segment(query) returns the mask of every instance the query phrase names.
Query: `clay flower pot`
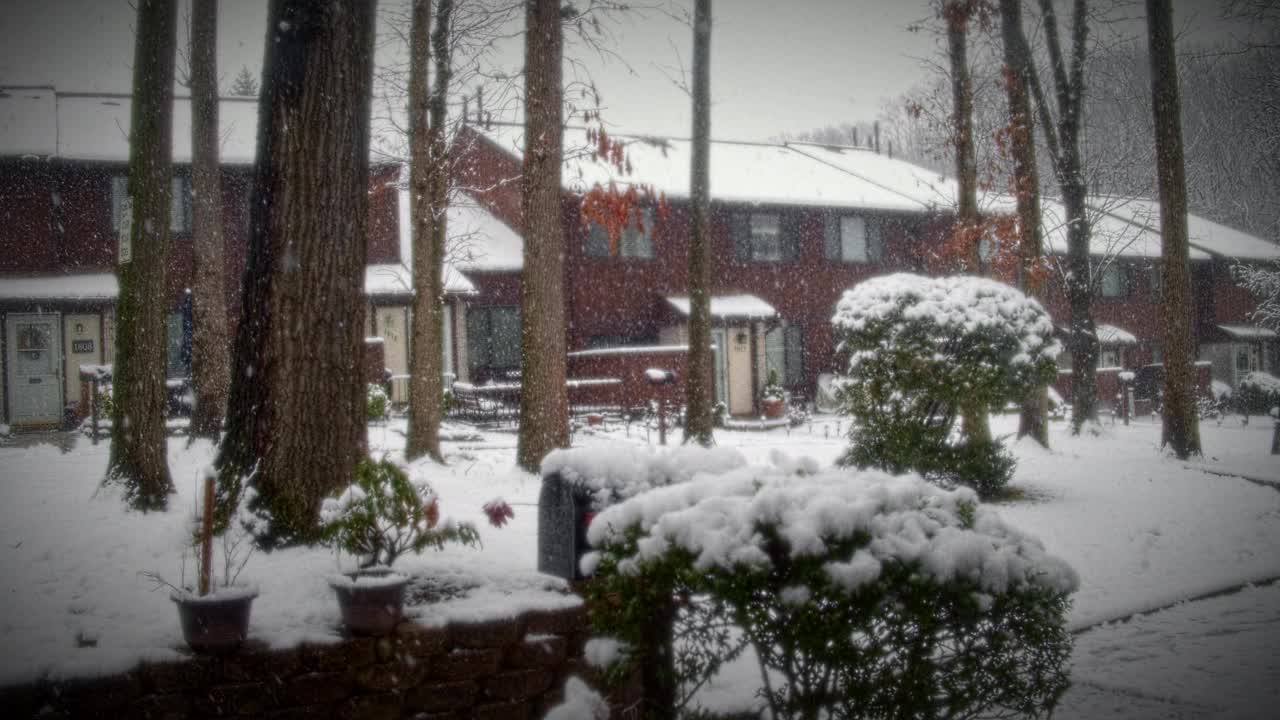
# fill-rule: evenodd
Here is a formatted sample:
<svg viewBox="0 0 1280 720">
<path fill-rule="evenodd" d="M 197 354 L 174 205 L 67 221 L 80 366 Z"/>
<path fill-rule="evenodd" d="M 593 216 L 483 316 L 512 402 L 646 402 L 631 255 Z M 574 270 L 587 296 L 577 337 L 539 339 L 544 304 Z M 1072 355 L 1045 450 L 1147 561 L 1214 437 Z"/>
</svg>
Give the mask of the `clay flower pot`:
<svg viewBox="0 0 1280 720">
<path fill-rule="evenodd" d="M 328 581 L 338 598 L 343 621 L 348 631 L 354 635 L 379 636 L 388 634 L 401 621 L 403 614 L 404 591 L 409 581 L 407 576 L 384 569 L 380 570 L 367 570 L 345 575 L 329 576 Z"/>
<path fill-rule="evenodd" d="M 764 416 L 769 419 L 775 419 L 783 417 L 785 413 L 785 399 L 774 397 L 766 397 L 762 399 L 762 405 Z"/>
<path fill-rule="evenodd" d="M 173 592 L 170 598 L 176 603 L 185 640 L 192 650 L 203 653 L 227 653 L 236 650 L 247 636 L 251 606 L 258 593 L 257 587 L 234 586 L 229 588 L 219 588 L 208 595 L 200 596 L 187 592 Z"/>
</svg>

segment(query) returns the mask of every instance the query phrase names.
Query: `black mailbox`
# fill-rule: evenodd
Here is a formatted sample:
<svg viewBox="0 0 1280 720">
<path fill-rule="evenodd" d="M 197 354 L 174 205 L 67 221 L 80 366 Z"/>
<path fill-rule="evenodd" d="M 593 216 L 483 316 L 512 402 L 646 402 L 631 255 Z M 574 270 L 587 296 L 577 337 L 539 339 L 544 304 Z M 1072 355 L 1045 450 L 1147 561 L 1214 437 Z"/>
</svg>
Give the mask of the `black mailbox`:
<svg viewBox="0 0 1280 720">
<path fill-rule="evenodd" d="M 538 571 L 570 580 L 583 580 L 579 561 L 589 548 L 586 537 L 586 529 L 594 515 L 590 493 L 566 480 L 558 472 L 543 477 L 539 501 L 538 546 Z"/>
</svg>

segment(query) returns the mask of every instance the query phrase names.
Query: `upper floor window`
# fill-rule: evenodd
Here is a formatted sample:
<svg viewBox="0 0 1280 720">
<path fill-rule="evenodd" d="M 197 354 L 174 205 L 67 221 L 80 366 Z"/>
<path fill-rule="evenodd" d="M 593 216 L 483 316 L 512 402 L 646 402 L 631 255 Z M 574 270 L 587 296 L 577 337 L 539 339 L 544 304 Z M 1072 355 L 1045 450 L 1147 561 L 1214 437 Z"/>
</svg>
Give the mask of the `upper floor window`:
<svg viewBox="0 0 1280 720">
<path fill-rule="evenodd" d="M 177 175 L 172 178 L 171 185 L 170 230 L 175 233 L 189 233 L 191 229 L 191 194 L 190 177 L 186 175 Z M 124 175 L 112 176 L 112 193 L 111 197 L 112 229 L 118 231 L 120 227 L 121 214 L 128 192 L 128 177 Z"/>
<path fill-rule="evenodd" d="M 735 214 L 732 232 L 736 259 L 758 262 L 792 262 L 798 258 L 798 234 L 795 229 L 793 218 L 783 213 L 743 213 Z"/>
<path fill-rule="evenodd" d="M 652 259 L 654 255 L 653 230 L 653 212 L 651 208 L 632 209 L 632 221 L 627 223 L 619 239 L 617 253 L 617 257 Z M 612 255 L 609 233 L 605 227 L 593 221 L 589 226 L 585 249 L 588 256 L 597 257 L 608 257 Z"/>
<path fill-rule="evenodd" d="M 857 215 L 828 215 L 825 220 L 824 247 L 824 256 L 826 260 L 853 263 L 862 263 L 875 262 L 881 259 L 883 247 L 880 222 Z"/>
<path fill-rule="evenodd" d="M 1112 262 L 1103 271 L 1100 284 L 1101 296 L 1105 298 L 1122 298 L 1128 296 L 1128 289 L 1124 270 L 1118 263 Z"/>
</svg>

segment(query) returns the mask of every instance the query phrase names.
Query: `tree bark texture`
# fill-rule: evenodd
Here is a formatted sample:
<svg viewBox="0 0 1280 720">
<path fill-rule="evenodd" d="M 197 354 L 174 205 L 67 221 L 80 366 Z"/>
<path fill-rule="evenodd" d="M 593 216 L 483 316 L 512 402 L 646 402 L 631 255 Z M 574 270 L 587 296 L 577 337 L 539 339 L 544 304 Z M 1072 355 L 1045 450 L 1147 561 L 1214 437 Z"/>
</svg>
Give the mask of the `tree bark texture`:
<svg viewBox="0 0 1280 720">
<path fill-rule="evenodd" d="M 218 155 L 219 108 L 216 57 L 217 0 L 192 0 L 190 69 L 192 101 L 192 171 L 193 213 L 192 237 L 194 254 L 193 299 L 192 373 L 195 399 L 190 428 L 191 436 L 218 439 L 225 414 L 230 375 L 225 278 L 224 242 L 222 226 L 221 177 Z"/>
<path fill-rule="evenodd" d="M 697 0 L 695 7 L 692 99 L 693 103 L 690 209 L 689 280 L 690 310 L 686 388 L 686 417 L 684 441 L 708 446 L 713 443 L 713 406 L 714 372 L 711 339 L 710 290 L 711 286 L 710 229 L 710 74 L 711 0 Z"/>
<path fill-rule="evenodd" d="M 435 33 L 431 33 L 429 0 L 415 0 L 412 11 L 410 87 L 410 173 L 413 237 L 413 279 L 415 294 L 412 308 L 409 429 L 405 454 L 411 459 L 426 455 L 442 462 L 438 432 L 442 421 L 443 371 L 442 363 L 444 300 L 443 267 L 447 231 L 446 214 L 448 183 L 445 139 L 446 105 L 451 72 L 449 37 L 453 8 L 452 0 L 437 0 Z M 435 81 L 433 87 L 428 77 L 428 67 L 434 53 Z"/>
<path fill-rule="evenodd" d="M 1000 0 L 999 8 L 1001 20 L 1006 89 L 1010 115 L 1010 146 L 1013 163 L 1013 180 L 1017 206 L 1019 238 L 1018 286 L 1029 296 L 1041 301 L 1045 300 L 1042 276 L 1040 270 L 1043 258 L 1039 181 L 1034 144 L 1034 119 L 1028 85 L 1031 59 L 1029 50 L 1023 41 L 1020 0 Z M 1048 401 L 1047 388 L 1040 388 L 1021 402 L 1018 437 L 1030 436 L 1042 446 L 1048 447 L 1048 428 L 1047 419 Z"/>
<path fill-rule="evenodd" d="M 1191 300 L 1187 214 L 1187 199 L 1174 33 L 1170 0 L 1146 0 L 1149 38 L 1154 124 L 1156 135 L 1157 174 L 1161 209 L 1163 312 L 1165 384 L 1162 417 L 1162 445 L 1169 445 L 1180 460 L 1202 452 L 1195 400 L 1193 310 Z"/>
<path fill-rule="evenodd" d="M 564 238 L 562 226 L 561 189 L 563 126 L 562 52 L 563 42 L 559 0 L 526 0 L 525 91 L 525 149 L 523 162 L 522 211 L 525 257 L 521 288 L 522 330 L 522 386 L 517 461 L 522 468 L 536 473 L 543 458 L 553 449 L 569 446 L 564 303 Z"/>
<path fill-rule="evenodd" d="M 253 195 L 251 199 L 249 250 L 235 350 L 227 429 L 217 463 L 223 500 L 236 498 L 245 481 L 258 489 L 258 508 L 271 514 L 271 528 L 259 541 L 265 545 L 314 540 L 320 502 L 327 495 L 353 481 L 355 468 L 365 449 L 364 303 L 363 283 L 366 248 L 370 100 L 375 4 L 359 0 L 316 3 L 302 0 L 272 0 L 268 14 L 268 34 Z"/>
<path fill-rule="evenodd" d="M 133 213 L 129 236 L 131 259 L 119 266 L 120 293 L 116 311 L 116 351 L 111 446 L 105 480 L 122 484 L 130 505 L 143 510 L 163 510 L 174 488 L 167 464 L 167 442 L 165 428 L 167 354 L 165 323 L 166 304 L 165 279 L 170 233 L 172 118 L 176 31 L 176 3 L 172 0 L 138 0 L 131 123 L 128 193 Z"/>
<path fill-rule="evenodd" d="M 953 105 L 952 126 L 954 137 L 958 189 L 957 232 L 962 234 L 965 240 L 962 259 L 968 271 L 976 273 L 980 268 L 979 244 L 980 238 L 979 228 L 980 220 L 977 203 L 977 173 L 972 131 L 972 83 L 967 60 L 967 34 L 971 11 L 964 0 L 950 0 L 942 7 L 947 29 L 948 52 Z"/>
</svg>

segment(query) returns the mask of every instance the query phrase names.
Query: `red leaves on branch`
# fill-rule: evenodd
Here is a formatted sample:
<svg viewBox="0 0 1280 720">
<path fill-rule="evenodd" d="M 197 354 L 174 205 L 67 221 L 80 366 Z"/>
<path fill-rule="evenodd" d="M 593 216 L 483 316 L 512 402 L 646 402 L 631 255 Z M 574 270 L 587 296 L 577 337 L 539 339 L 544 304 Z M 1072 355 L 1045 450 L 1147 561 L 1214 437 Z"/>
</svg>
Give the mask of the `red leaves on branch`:
<svg viewBox="0 0 1280 720">
<path fill-rule="evenodd" d="M 669 208 L 665 193 L 656 193 L 651 185 L 628 184 L 625 190 L 621 190 L 616 182 L 611 180 L 607 187 L 597 183 L 583 195 L 580 210 L 581 221 L 585 227 L 593 222 L 604 228 L 608 235 L 610 255 L 619 255 L 621 236 L 630 225 L 642 232 L 646 231 L 643 208 L 652 207 L 656 209 L 656 222 L 666 222 L 669 216 Z M 607 163 L 620 175 L 630 175 L 633 169 L 624 144 L 609 136 L 604 128 L 587 128 L 587 140 L 592 148 L 592 160 Z"/>
</svg>

